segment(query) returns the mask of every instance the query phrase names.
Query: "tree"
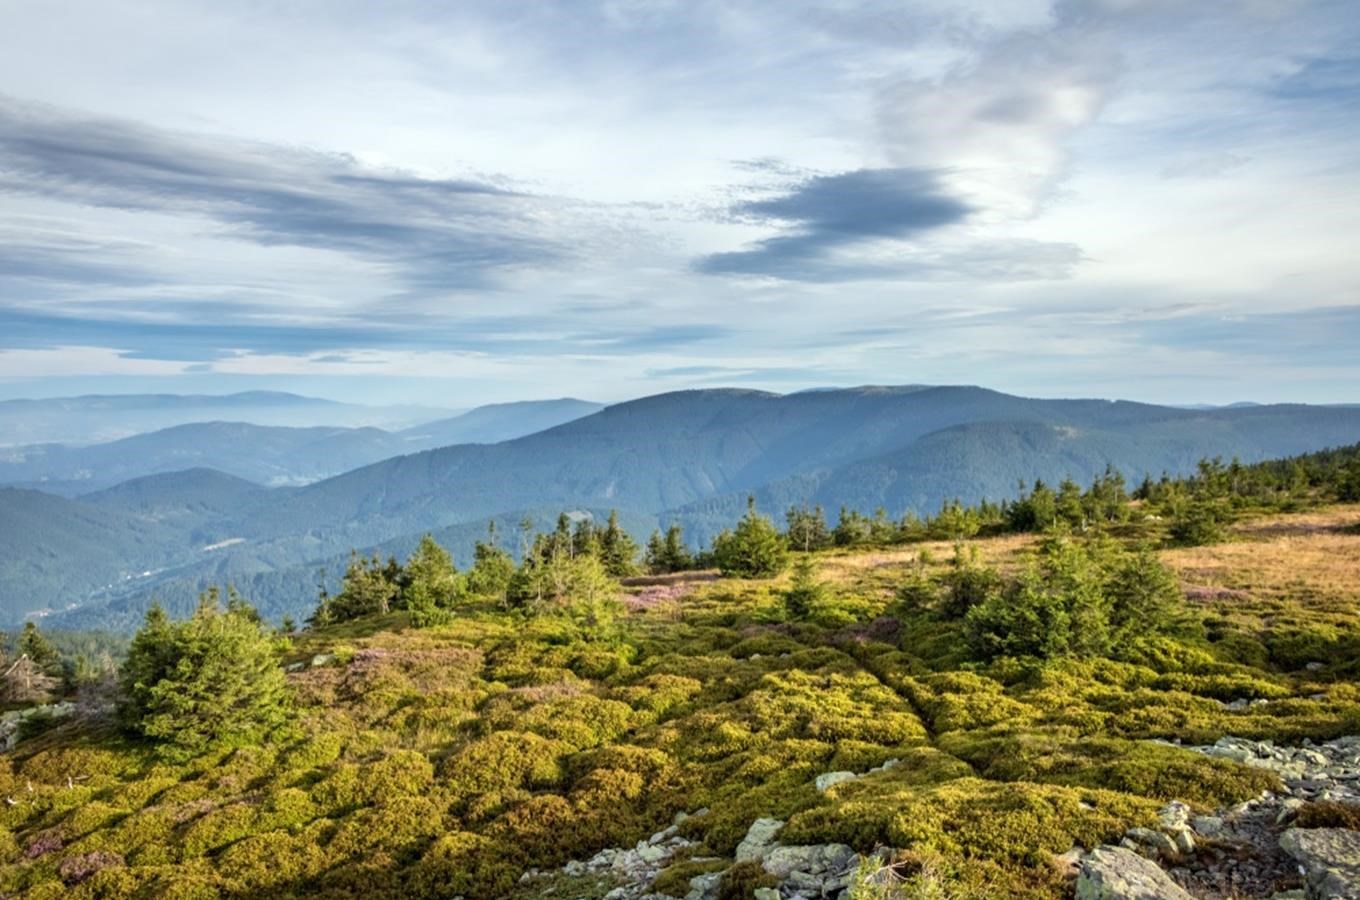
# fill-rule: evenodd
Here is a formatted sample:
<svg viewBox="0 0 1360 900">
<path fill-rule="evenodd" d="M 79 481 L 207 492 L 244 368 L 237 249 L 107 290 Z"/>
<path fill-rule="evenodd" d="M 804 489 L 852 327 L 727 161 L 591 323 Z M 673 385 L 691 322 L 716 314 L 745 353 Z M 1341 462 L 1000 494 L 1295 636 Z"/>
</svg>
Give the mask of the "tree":
<svg viewBox="0 0 1360 900">
<path fill-rule="evenodd" d="M 826 586 L 816 578 L 815 568 L 809 555 L 805 554 L 800 556 L 794 567 L 791 585 L 784 593 L 784 605 L 787 616 L 792 619 L 802 619 L 807 617 L 814 607 L 824 599 L 826 594 Z"/>
<path fill-rule="evenodd" d="M 173 623 L 157 605 L 148 611 L 144 625 L 132 641 L 121 675 L 120 718 L 133 733 L 161 742 L 172 757 L 187 758 L 215 746 L 251 743 L 264 739 L 288 721 L 287 685 L 277 659 L 280 643 L 261 623 L 250 607 L 233 595 L 225 610 L 215 587 L 204 593 L 191 619 Z"/>
<path fill-rule="evenodd" d="M 376 554 L 368 559 L 353 551 L 342 581 L 341 592 L 329 596 L 322 587 L 319 605 L 311 618 L 314 624 L 322 625 L 345 621 L 366 615 L 388 613 L 401 593 L 401 567 L 391 558 L 385 565 Z"/>
<path fill-rule="evenodd" d="M 59 677 L 62 673 L 62 663 L 60 655 L 56 649 L 40 631 L 34 622 L 26 621 L 19 640 L 19 651 L 21 655 L 27 655 L 45 674 Z"/>
<path fill-rule="evenodd" d="M 451 619 L 450 612 L 464 592 L 465 585 L 448 552 L 427 533 L 422 538 L 403 569 L 401 581 L 401 599 L 415 627 L 425 627 L 445 623 Z"/>
<path fill-rule="evenodd" d="M 684 543 L 680 525 L 673 523 L 667 529 L 663 537 L 659 530 L 654 531 L 652 536 L 649 540 L 645 556 L 645 561 L 649 572 L 653 574 L 664 574 L 687 570 L 693 567 L 695 561 Z"/>
<path fill-rule="evenodd" d="M 831 536 L 828 529 L 823 508 L 819 505 L 810 511 L 806 506 L 800 508 L 790 507 L 786 512 L 786 534 L 789 545 L 806 553 L 825 548 L 831 544 Z"/>
<path fill-rule="evenodd" d="M 632 538 L 619 526 L 617 511 L 611 510 L 605 529 L 598 533 L 598 556 L 608 573 L 615 578 L 628 577 L 637 573 L 637 564 L 638 548 Z"/>
<path fill-rule="evenodd" d="M 748 511 L 734 530 L 724 530 L 714 540 L 713 555 L 716 565 L 724 575 L 753 578 L 768 578 L 779 574 L 787 565 L 788 551 L 785 541 L 770 519 L 757 512 L 754 497 L 748 497 Z"/>
<path fill-rule="evenodd" d="M 494 531 L 490 542 L 477 542 L 474 549 L 474 562 L 466 577 L 467 588 L 472 594 L 491 598 L 501 603 L 506 602 L 506 592 L 515 573 L 515 565 L 509 553 L 494 544 Z"/>
<path fill-rule="evenodd" d="M 980 563 L 976 547 L 970 546 L 966 552 L 962 544 L 956 544 L 951 568 L 944 578 L 945 593 L 941 611 L 946 618 L 961 618 L 974 607 L 982 604 L 1001 592 L 1002 580 L 997 571 Z"/>
</svg>

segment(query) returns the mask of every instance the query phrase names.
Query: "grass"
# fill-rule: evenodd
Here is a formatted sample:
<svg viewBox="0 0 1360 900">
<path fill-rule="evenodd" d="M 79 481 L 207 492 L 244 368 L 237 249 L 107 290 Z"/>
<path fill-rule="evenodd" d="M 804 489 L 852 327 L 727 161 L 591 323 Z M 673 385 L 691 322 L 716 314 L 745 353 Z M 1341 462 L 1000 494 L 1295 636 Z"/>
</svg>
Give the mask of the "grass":
<svg viewBox="0 0 1360 900">
<path fill-rule="evenodd" d="M 804 621 L 784 621 L 781 580 L 671 580 L 689 591 L 680 600 L 632 609 L 616 644 L 591 644 L 558 620 L 529 620 L 488 607 L 470 609 L 449 626 L 415 631 L 400 613 L 298 634 L 288 658 L 302 735 L 283 745 L 215 753 L 177 765 L 88 721 L 60 724 L 0 760 L 0 842 L 0 892 L 33 897 L 160 897 L 531 896 L 519 875 L 645 839 L 683 809 L 710 808 L 682 824 L 697 857 L 728 857 L 754 819 L 787 819 L 786 840 L 896 847 L 900 881 L 923 896 L 1062 897 L 1067 889 L 1051 855 L 1116 838 L 1173 797 L 1205 809 L 1256 795 L 1274 784 L 1271 774 L 1146 739 L 1210 741 L 1226 733 L 1294 741 L 1360 731 L 1360 532 L 1360 506 L 1243 522 L 1227 544 L 1162 552 L 1186 589 L 1189 628 L 1121 646 L 1120 659 L 969 660 L 959 624 L 902 608 L 896 590 L 917 569 L 938 577 L 949 567 L 954 547 L 941 543 L 879 551 L 822 553 L 815 562 L 828 596 Z M 1037 539 L 1011 536 L 972 541 L 987 564 L 1016 572 Z M 901 763 L 819 793 L 814 778 L 834 769 L 865 773 L 891 758 Z M 558 896 L 603 896 L 608 880 L 562 879 Z M 684 862 L 664 877 L 678 895 L 688 878 L 724 863 Z M 746 897 L 761 875 L 747 868 L 728 873 L 722 891 Z M 1350 822 L 1355 811 L 1320 806 L 1306 813 L 1319 822 Z M 1270 700 L 1238 711 L 1224 704 L 1241 696 Z"/>
</svg>

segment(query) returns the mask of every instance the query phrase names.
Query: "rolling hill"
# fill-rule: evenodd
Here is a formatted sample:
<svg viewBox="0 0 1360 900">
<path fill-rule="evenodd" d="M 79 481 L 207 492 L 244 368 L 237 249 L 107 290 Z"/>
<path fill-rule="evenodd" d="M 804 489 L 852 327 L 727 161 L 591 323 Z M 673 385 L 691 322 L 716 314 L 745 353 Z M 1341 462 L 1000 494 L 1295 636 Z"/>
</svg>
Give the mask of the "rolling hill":
<svg viewBox="0 0 1360 900">
<path fill-rule="evenodd" d="M 646 531 L 654 521 L 680 521 L 692 542 L 704 541 L 738 515 L 749 492 L 777 517 L 789 503 L 819 502 L 832 511 L 843 504 L 867 511 L 883 505 L 894 517 L 909 510 L 932 512 L 946 499 L 1002 499 L 1015 493 L 1018 480 L 1074 478 L 1084 482 L 1112 463 L 1134 481 L 1146 474 L 1185 473 L 1203 456 L 1238 456 L 1246 461 L 1356 442 L 1360 437 L 1360 408 L 1283 405 L 1197 411 L 1101 400 L 1033 400 L 976 387 L 868 387 L 783 395 L 743 390 L 681 391 L 623 403 L 540 432 L 500 443 L 459 445 L 394 457 L 307 486 L 248 493 L 222 515 L 188 519 L 176 532 L 178 558 L 200 551 L 194 539 L 233 542 L 160 577 L 184 587 L 216 579 L 250 583 L 266 593 L 253 598 L 269 609 L 306 613 L 314 591 L 299 596 L 295 585 L 314 582 L 317 562 L 342 558 L 351 548 L 407 545 L 424 530 L 444 534 L 464 549 L 492 517 L 514 510 L 620 509 L 632 527 Z M 157 584 L 141 582 L 121 596 L 130 610 L 145 604 Z M 11 610 L 30 594 L 0 597 Z M 118 507 L 129 515 L 145 515 L 131 506 Z"/>
<path fill-rule="evenodd" d="M 600 405 L 574 400 L 550 400 L 483 406 L 455 418 L 440 420 L 405 431 L 391 432 L 372 427 L 355 428 L 330 426 L 293 427 L 222 421 L 194 422 L 90 446 L 44 444 L 0 449 L 0 484 L 32 488 L 71 497 L 99 490 L 132 478 L 193 468 L 211 468 L 267 486 L 307 484 L 398 455 L 454 443 L 493 442 L 522 436 L 601 409 Z"/>
</svg>

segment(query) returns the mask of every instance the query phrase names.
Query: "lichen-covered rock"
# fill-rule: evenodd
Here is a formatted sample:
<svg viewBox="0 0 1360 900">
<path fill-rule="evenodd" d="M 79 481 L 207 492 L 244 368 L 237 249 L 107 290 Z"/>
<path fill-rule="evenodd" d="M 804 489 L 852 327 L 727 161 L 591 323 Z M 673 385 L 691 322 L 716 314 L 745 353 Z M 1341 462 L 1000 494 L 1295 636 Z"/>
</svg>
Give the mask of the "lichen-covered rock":
<svg viewBox="0 0 1360 900">
<path fill-rule="evenodd" d="M 1280 838 L 1280 847 L 1299 863 L 1306 880 L 1306 895 L 1312 900 L 1360 900 L 1360 832 L 1344 829 L 1295 829 L 1287 830 Z"/>
<path fill-rule="evenodd" d="M 1129 850 L 1114 847 L 1102 846 L 1086 856 L 1082 861 L 1076 887 L 1076 900 L 1191 900 L 1191 896 L 1174 882 L 1169 875 L 1153 862 Z"/>
<path fill-rule="evenodd" d="M 738 845 L 735 852 L 735 862 L 761 861 L 776 845 L 775 836 L 785 823 L 781 820 L 766 818 L 756 820 L 750 827 L 745 837 Z"/>
<path fill-rule="evenodd" d="M 854 772 L 846 771 L 835 771 L 818 775 L 815 781 L 816 790 L 820 792 L 824 792 L 836 785 L 848 781 L 854 780 L 859 777 Z"/>
</svg>

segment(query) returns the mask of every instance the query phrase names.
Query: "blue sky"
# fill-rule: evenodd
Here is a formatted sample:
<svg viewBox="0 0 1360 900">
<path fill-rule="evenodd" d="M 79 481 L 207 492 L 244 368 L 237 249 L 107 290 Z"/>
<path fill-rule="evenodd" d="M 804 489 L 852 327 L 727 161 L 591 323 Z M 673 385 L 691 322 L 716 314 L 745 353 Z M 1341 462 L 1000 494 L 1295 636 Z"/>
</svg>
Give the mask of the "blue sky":
<svg viewBox="0 0 1360 900">
<path fill-rule="evenodd" d="M 335 398 L 454 405 L 569 394 L 607 401 L 684 387 L 735 385 L 781 390 L 864 383 L 974 383 L 1022 394 L 1116 396 L 1157 402 L 1360 401 L 1360 19 L 1351 0 L 1080 0 L 1076 2 L 671 2 L 371 3 L 0 2 L 0 396 L 46 396 L 93 391 L 291 389 Z"/>
</svg>

